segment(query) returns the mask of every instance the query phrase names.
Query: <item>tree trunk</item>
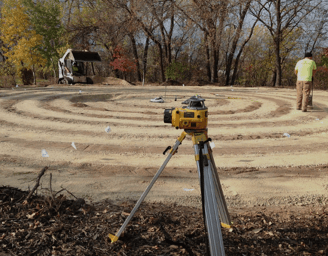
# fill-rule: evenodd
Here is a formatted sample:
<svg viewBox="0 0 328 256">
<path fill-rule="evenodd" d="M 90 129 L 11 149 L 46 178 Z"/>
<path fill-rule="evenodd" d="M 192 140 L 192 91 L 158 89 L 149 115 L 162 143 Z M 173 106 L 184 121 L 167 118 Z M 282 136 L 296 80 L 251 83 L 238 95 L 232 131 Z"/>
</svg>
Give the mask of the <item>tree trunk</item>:
<svg viewBox="0 0 328 256">
<path fill-rule="evenodd" d="M 171 39 L 169 39 L 168 42 L 167 49 L 168 47 L 167 53 L 168 51 L 167 55 L 168 53 L 168 64 L 169 66 L 172 62 L 172 52 Z"/>
<path fill-rule="evenodd" d="M 51 59 L 52 65 L 53 67 L 54 79 L 57 84 L 57 82 L 56 70 L 55 65 L 52 57 Z"/>
<path fill-rule="evenodd" d="M 258 21 L 258 18 L 253 24 L 249 36 L 248 34 L 248 38 L 246 38 L 240 48 L 235 61 L 233 76 L 232 75 L 231 83 L 229 84 L 234 85 L 235 83 L 235 81 L 237 76 L 239 61 L 244 48 L 247 43 L 248 43 L 252 36 L 254 31 L 254 29 Z"/>
<path fill-rule="evenodd" d="M 147 59 L 148 55 L 149 41 L 150 41 L 149 37 L 147 37 L 144 50 L 143 61 L 143 82 L 144 84 L 147 70 Z"/>
<path fill-rule="evenodd" d="M 275 85 L 276 87 L 281 86 L 282 76 L 281 64 L 280 49 L 280 42 L 278 38 L 275 43 L 275 49 L 276 59 L 275 64 L 276 74 L 276 78 Z"/>
<path fill-rule="evenodd" d="M 34 64 L 32 66 L 33 78 L 33 82 L 35 86 L 36 84 L 36 76 Z"/>
<path fill-rule="evenodd" d="M 222 41 L 222 37 L 226 20 L 227 16 L 227 7 L 228 1 L 221 1 L 222 6 L 221 6 L 220 10 L 219 25 L 215 30 L 216 31 L 214 35 L 215 35 L 214 39 L 215 45 L 215 51 L 213 57 L 215 59 L 214 62 L 213 70 L 214 74 L 213 73 L 214 81 L 214 82 L 218 82 L 218 71 L 220 55 L 220 50 Z"/>
<path fill-rule="evenodd" d="M 120 78 L 119 70 L 115 69 L 114 70 L 114 77 L 116 78 Z"/>
<path fill-rule="evenodd" d="M 157 43 L 157 44 L 159 51 L 160 68 L 161 78 L 161 82 L 165 82 L 164 64 L 163 63 L 163 52 L 162 47 L 160 43 Z"/>
<path fill-rule="evenodd" d="M 234 69 L 232 77 L 231 82 L 230 84 L 233 85 L 235 84 L 236 77 L 237 75 L 239 62 L 243 49 L 243 47 L 240 49 L 235 61 Z"/>
<path fill-rule="evenodd" d="M 212 77 L 212 81 L 213 83 L 217 83 L 218 81 L 218 60 L 219 62 L 218 56 L 218 52 L 215 48 L 213 51 L 213 66 Z"/>
<path fill-rule="evenodd" d="M 272 75 L 271 82 L 270 80 L 270 85 L 274 87 L 276 82 L 276 77 L 277 77 L 276 73 L 277 75 L 276 70 L 273 70 Z"/>
<path fill-rule="evenodd" d="M 228 56 L 226 66 L 226 73 L 225 71 L 226 75 L 225 73 L 226 77 L 226 80 L 225 85 L 229 85 L 230 79 L 230 73 L 233 59 L 233 55 L 229 53 Z"/>
<path fill-rule="evenodd" d="M 281 64 L 280 49 L 280 44 L 282 40 L 281 35 L 282 34 L 281 27 L 281 0 L 277 0 L 276 3 L 276 15 L 277 27 L 275 33 L 276 34 L 274 40 L 275 45 L 276 61 L 275 65 L 276 71 L 276 82 L 275 86 L 281 86 L 282 76 Z"/>
<path fill-rule="evenodd" d="M 205 39 L 206 55 L 206 66 L 208 81 L 211 81 L 211 71 L 210 58 L 210 54 L 209 43 L 207 33 L 205 33 L 205 38 L 203 39 Z"/>
<path fill-rule="evenodd" d="M 136 41 L 134 37 L 135 36 L 131 34 L 129 35 L 131 40 L 132 46 L 134 57 L 136 61 L 137 75 L 137 79 L 140 83 L 141 81 L 141 75 L 140 70 L 139 59 L 137 50 Z"/>
<path fill-rule="evenodd" d="M 168 64 L 169 66 L 172 62 L 172 38 L 175 24 L 175 19 L 174 7 L 173 3 L 171 3 L 171 7 L 170 26 L 170 31 L 169 29 L 167 44 Z"/>
<path fill-rule="evenodd" d="M 233 58 L 235 54 L 238 42 L 240 38 L 243 25 L 245 18 L 246 15 L 250 7 L 251 1 L 253 0 L 248 0 L 245 7 L 242 11 L 240 15 L 240 19 L 239 20 L 237 29 L 234 37 L 233 42 L 231 46 L 230 51 L 228 54 L 226 66 L 226 85 L 229 85 L 230 79 L 230 72 L 232 67 L 233 59 Z"/>
<path fill-rule="evenodd" d="M 212 38 L 212 75 L 211 82 L 216 83 L 218 82 L 218 53 L 216 48 L 215 39 L 216 38 Z"/>
</svg>

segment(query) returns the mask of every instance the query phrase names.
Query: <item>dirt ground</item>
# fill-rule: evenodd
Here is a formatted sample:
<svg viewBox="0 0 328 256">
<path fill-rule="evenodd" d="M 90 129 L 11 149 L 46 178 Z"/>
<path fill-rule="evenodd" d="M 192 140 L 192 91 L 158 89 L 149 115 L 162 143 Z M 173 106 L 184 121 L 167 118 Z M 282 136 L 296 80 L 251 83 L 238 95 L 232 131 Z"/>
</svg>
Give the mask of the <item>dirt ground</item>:
<svg viewBox="0 0 328 256">
<path fill-rule="evenodd" d="M 116 232 L 138 199 L 166 158 L 163 153 L 167 146 L 173 146 L 177 138 L 182 132 L 163 122 L 164 108 L 181 107 L 181 102 L 196 94 L 206 99 L 206 105 L 209 109 L 209 136 L 215 144 L 213 152 L 223 190 L 234 226 L 230 229 L 222 229 L 226 255 L 324 255 L 328 254 L 327 239 L 328 139 L 328 91 L 314 91 L 313 108 L 304 113 L 295 109 L 296 89 L 223 87 L 207 86 L 134 86 L 126 83 L 116 85 L 70 86 L 51 85 L 47 87 L 0 89 L 0 255 L 206 255 L 206 236 L 202 224 L 201 199 L 198 176 L 191 139 L 187 137 L 174 155 L 146 198 L 145 202 L 117 243 L 111 244 L 106 234 Z M 41 179 L 38 194 L 49 195 L 49 189 L 56 193 L 62 189 L 69 200 L 61 195 L 49 197 L 36 197 L 27 205 L 22 204 L 22 200 L 32 188 L 41 169 L 46 166 L 50 167 Z M 76 200 L 72 195 L 86 200 L 84 208 L 74 207 Z M 149 100 L 159 96 L 164 96 L 165 103 L 153 103 Z M 45 149 L 47 157 L 41 154 Z"/>
<path fill-rule="evenodd" d="M 314 91 L 314 107 L 306 113 L 295 110 L 295 89 L 223 87 L 207 86 L 194 87 L 184 86 L 135 86 L 126 84 L 116 86 L 99 84 L 90 86 L 81 85 L 65 86 L 52 85 L 42 88 L 27 88 L 19 87 L 0 91 L 0 185 L 7 185 L 26 190 L 34 185 L 34 180 L 40 170 L 45 166 L 50 166 L 42 181 L 42 188 L 49 188 L 49 175 L 52 174 L 52 190 L 59 190 L 65 187 L 77 196 L 92 201 L 107 199 L 113 200 L 138 199 L 166 158 L 162 153 L 167 146 L 172 146 L 182 131 L 163 123 L 163 112 L 165 108 L 182 107 L 181 102 L 196 94 L 206 99 L 206 105 L 209 109 L 209 135 L 215 144 L 213 152 L 228 207 L 240 207 L 323 204 L 327 202 L 328 176 L 328 142 L 327 138 L 328 122 L 328 91 Z M 172 158 L 147 197 L 145 201 L 175 203 L 186 206 L 200 207 L 200 188 L 191 139 L 187 137 L 176 154 Z M 149 100 L 159 96 L 165 97 L 165 103 L 153 103 Z M 41 152 L 44 148 L 50 157 L 42 157 Z M 111 131 L 105 132 L 106 127 L 110 127 Z"/>
</svg>

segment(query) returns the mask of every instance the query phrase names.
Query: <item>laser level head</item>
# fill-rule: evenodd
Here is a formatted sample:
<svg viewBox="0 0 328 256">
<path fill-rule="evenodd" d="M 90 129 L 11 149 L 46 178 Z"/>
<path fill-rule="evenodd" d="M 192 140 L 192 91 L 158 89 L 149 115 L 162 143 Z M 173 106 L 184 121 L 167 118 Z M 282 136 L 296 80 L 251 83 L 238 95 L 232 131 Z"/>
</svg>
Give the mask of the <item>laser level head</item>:
<svg viewBox="0 0 328 256">
<path fill-rule="evenodd" d="M 199 96 L 194 96 L 189 99 L 183 102 L 183 104 L 189 104 L 181 108 L 173 108 L 164 110 L 164 123 L 171 123 L 173 127 L 177 129 L 181 129 L 202 130 L 207 128 L 208 118 L 208 109 L 204 103 L 205 99 L 204 99 Z"/>
</svg>

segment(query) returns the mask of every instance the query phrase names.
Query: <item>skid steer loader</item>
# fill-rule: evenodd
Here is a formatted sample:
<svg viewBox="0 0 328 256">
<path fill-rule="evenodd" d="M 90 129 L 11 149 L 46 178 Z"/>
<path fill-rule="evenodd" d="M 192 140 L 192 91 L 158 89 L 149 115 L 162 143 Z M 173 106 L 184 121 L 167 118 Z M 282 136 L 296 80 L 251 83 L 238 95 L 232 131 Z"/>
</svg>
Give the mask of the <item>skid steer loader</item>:
<svg viewBox="0 0 328 256">
<path fill-rule="evenodd" d="M 94 67 L 93 62 L 101 62 L 101 58 L 97 52 L 81 51 L 77 51 L 70 49 L 68 49 L 62 58 L 60 58 L 58 62 L 59 68 L 59 77 L 58 84 L 68 84 L 83 83 L 92 84 L 93 82 L 91 77 L 95 75 Z"/>
</svg>

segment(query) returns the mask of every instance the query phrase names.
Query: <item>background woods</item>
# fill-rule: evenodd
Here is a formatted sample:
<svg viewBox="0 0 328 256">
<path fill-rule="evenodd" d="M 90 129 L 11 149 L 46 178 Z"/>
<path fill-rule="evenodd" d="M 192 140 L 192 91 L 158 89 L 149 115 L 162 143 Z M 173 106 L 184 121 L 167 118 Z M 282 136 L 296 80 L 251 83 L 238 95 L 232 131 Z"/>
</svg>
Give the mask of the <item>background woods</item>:
<svg viewBox="0 0 328 256">
<path fill-rule="evenodd" d="M 327 87 L 327 51 L 328 5 L 326 0 L 277 0 L 273 1 L 253 0 L 201 0 L 34 0 L 1 0 L 0 5 L 1 10 L 0 43 L 0 86 L 12 86 L 20 81 L 27 84 L 36 83 L 38 79 L 52 79 L 56 83 L 58 72 L 57 61 L 68 48 L 100 52 L 103 62 L 95 66 L 97 74 L 104 77 L 113 76 L 125 79 L 131 82 L 161 83 L 171 79 L 182 83 L 202 84 L 211 83 L 222 85 L 265 86 L 280 86 L 293 85 L 296 78 L 292 72 L 296 62 L 304 56 L 305 51 L 312 51 L 320 70 L 316 79 L 321 88 Z M 30 73 L 31 79 L 20 80 Z"/>
</svg>

